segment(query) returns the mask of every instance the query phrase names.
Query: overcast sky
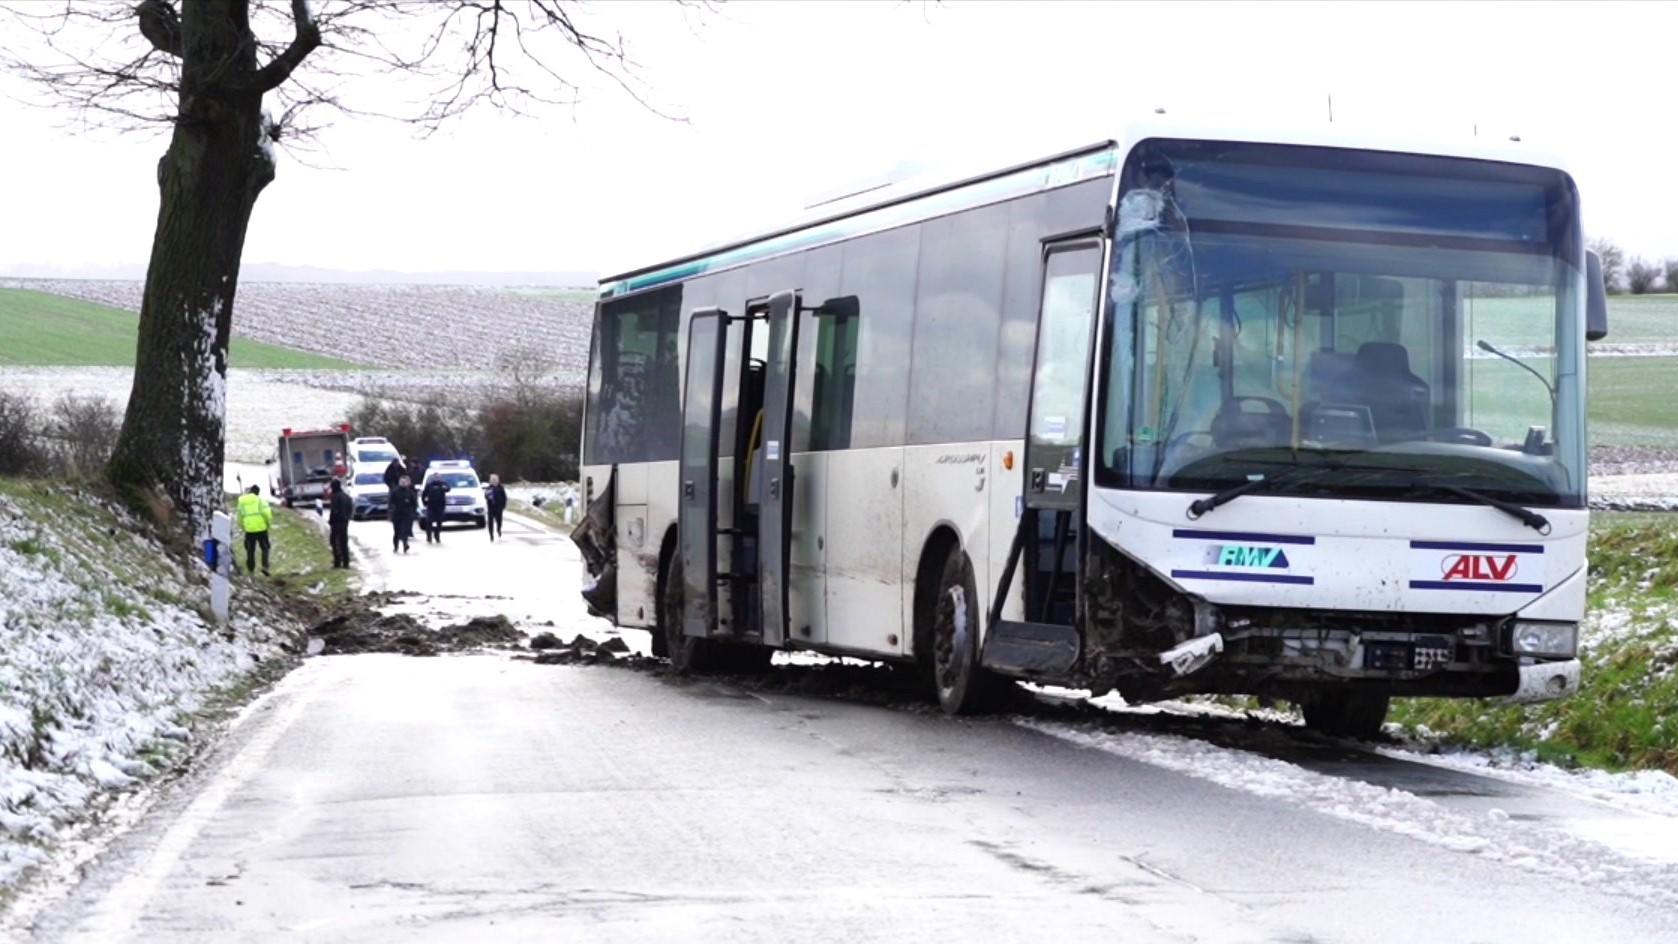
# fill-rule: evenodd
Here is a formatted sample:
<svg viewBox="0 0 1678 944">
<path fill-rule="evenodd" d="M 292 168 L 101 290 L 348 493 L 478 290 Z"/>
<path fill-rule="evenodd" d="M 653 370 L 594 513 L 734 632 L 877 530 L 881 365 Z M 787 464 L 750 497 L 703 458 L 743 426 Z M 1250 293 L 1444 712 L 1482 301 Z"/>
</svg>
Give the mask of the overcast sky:
<svg viewBox="0 0 1678 944">
<path fill-rule="evenodd" d="M 355 269 L 603 272 L 638 265 L 796 214 L 809 200 L 907 161 L 938 165 L 956 156 L 1013 157 L 1109 137 L 1126 117 L 1161 107 L 1178 116 L 1237 117 L 1244 123 L 1325 121 L 1331 92 L 1336 124 L 1411 130 L 1431 136 L 1510 135 L 1569 159 L 1582 193 L 1588 232 L 1612 236 L 1637 254 L 1678 256 L 1678 131 L 1670 94 L 1678 4 L 1214 5 L 1209 4 L 729 3 L 699 20 L 647 3 L 594 7 L 595 21 L 623 30 L 649 97 L 687 122 L 663 120 L 611 87 L 592 83 L 581 106 L 530 119 L 480 113 L 422 141 L 408 126 L 343 118 L 324 134 L 326 170 L 304 166 L 282 154 L 279 175 L 257 203 L 245 261 Z M 6 225 L 0 227 L 0 272 L 144 263 L 156 214 L 155 164 L 166 138 L 67 128 L 64 114 L 19 103 L 33 92 L 0 79 L 0 184 Z M 367 103 L 413 91 L 390 77 L 365 80 L 355 92 Z"/>
</svg>

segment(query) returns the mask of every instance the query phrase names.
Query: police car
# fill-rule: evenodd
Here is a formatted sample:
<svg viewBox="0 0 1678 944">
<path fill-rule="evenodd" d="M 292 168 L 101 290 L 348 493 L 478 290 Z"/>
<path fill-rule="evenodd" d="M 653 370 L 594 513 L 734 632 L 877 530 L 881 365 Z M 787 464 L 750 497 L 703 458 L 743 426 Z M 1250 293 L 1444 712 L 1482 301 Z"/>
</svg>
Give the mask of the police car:
<svg viewBox="0 0 1678 944">
<path fill-rule="evenodd" d="M 349 474 L 344 480 L 344 487 L 353 502 L 353 517 L 357 520 L 387 517 L 389 508 L 389 490 L 384 481 L 383 466 L 366 463 L 353 463 Z"/>
<path fill-rule="evenodd" d="M 482 484 L 476 471 L 469 460 L 439 460 L 430 463 L 424 477 L 424 484 L 440 479 L 449 486 L 443 523 L 462 521 L 469 522 L 478 527 L 485 527 L 487 523 L 487 505 Z M 420 516 L 422 522 L 427 521 L 427 512 L 424 506 L 422 485 Z"/>
</svg>

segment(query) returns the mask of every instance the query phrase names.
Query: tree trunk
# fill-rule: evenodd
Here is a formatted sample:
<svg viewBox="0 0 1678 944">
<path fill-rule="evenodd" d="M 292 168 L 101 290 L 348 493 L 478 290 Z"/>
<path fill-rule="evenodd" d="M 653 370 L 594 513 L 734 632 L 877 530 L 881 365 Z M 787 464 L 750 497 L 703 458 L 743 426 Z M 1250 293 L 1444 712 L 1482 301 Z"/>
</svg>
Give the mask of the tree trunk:
<svg viewBox="0 0 1678 944">
<path fill-rule="evenodd" d="M 172 501 L 178 520 L 194 536 L 203 533 L 221 500 L 225 447 L 226 385 L 231 322 L 244 239 L 255 199 L 275 174 L 261 103 L 262 94 L 255 84 L 256 46 L 248 22 L 247 0 L 187 0 L 181 13 L 181 103 L 169 149 L 159 163 L 160 206 L 143 296 L 133 385 L 121 433 L 107 472 L 114 483 L 126 490 L 159 490 Z"/>
</svg>

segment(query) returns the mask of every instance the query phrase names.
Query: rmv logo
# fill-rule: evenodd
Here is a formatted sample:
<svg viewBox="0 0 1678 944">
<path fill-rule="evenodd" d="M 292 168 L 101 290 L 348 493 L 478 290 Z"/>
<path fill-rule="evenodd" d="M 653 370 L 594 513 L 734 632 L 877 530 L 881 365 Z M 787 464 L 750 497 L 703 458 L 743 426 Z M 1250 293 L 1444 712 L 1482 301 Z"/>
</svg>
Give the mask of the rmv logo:
<svg viewBox="0 0 1678 944">
<path fill-rule="evenodd" d="M 1444 581 L 1479 581 L 1506 582 L 1514 578 L 1518 570 L 1516 555 L 1459 554 L 1445 557 L 1441 564 Z"/>
<path fill-rule="evenodd" d="M 1216 550 L 1215 562 L 1218 566 L 1285 569 L 1290 566 L 1288 559 L 1282 549 L 1278 547 L 1235 545 L 1223 545 Z"/>
</svg>

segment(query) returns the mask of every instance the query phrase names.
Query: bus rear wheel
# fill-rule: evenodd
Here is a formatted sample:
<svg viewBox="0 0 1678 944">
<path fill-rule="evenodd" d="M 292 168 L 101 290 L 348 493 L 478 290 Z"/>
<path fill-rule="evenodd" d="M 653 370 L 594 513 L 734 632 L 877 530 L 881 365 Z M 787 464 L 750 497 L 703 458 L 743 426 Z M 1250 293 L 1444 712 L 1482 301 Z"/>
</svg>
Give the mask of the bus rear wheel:
<svg viewBox="0 0 1678 944">
<path fill-rule="evenodd" d="M 958 547 L 953 547 L 941 571 L 936 599 L 932 607 L 929 666 L 935 694 L 941 707 L 948 714 L 974 714 L 994 710 L 1001 700 L 1005 682 L 980 666 L 979 616 L 974 574 L 966 554 Z"/>
<path fill-rule="evenodd" d="M 1347 688 L 1328 688 L 1312 693 L 1300 702 L 1306 725 L 1310 729 L 1332 736 L 1370 740 L 1380 734 L 1390 706 L 1390 695 Z"/>
</svg>

